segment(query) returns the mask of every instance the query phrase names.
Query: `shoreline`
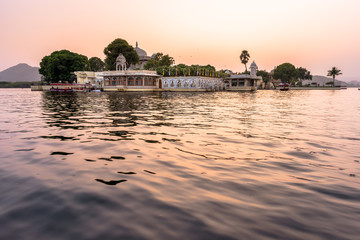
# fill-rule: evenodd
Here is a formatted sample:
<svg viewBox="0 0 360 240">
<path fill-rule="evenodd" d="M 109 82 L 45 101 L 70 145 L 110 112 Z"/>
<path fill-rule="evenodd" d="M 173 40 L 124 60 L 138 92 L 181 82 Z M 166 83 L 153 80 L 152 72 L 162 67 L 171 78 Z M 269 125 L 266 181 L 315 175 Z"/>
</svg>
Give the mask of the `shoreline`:
<svg viewBox="0 0 360 240">
<path fill-rule="evenodd" d="M 290 87 L 289 91 L 294 90 L 341 90 L 341 88 L 339 87 Z M 280 90 L 280 88 L 276 88 L 278 89 L 257 89 L 260 90 Z M 356 88 L 355 86 L 354 88 Z"/>
</svg>

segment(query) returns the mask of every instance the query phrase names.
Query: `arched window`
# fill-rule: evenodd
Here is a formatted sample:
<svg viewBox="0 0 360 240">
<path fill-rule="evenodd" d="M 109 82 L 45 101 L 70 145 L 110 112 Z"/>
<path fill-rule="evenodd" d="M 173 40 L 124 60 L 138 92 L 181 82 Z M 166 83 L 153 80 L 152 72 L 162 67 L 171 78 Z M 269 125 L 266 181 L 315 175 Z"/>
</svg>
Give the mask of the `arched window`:
<svg viewBox="0 0 360 240">
<path fill-rule="evenodd" d="M 126 85 L 130 86 L 134 86 L 134 78 L 132 77 L 128 77 L 128 84 Z"/>
<path fill-rule="evenodd" d="M 136 77 L 135 85 L 138 86 L 142 86 L 143 85 L 142 81 L 142 77 Z"/>
</svg>

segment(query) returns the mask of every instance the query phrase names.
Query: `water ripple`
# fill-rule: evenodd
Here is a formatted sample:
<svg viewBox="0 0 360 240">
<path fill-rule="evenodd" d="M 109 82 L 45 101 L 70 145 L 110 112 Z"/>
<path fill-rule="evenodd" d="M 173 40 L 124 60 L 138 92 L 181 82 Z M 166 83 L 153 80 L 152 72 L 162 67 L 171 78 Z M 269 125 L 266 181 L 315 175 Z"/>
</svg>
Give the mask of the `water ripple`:
<svg viewBox="0 0 360 240">
<path fill-rule="evenodd" d="M 190 92 L 148 92 L 69 93 L 32 92 L 26 89 L 12 89 L 4 91 L 0 89 L 0 95 L 3 102 L 0 106 L 0 220 L 1 224 L 0 239 L 213 239 L 356 239 L 360 234 L 358 219 L 360 212 L 360 154 L 358 149 L 360 98 L 357 90 L 337 91 L 258 91 L 253 93 L 221 92 L 196 93 Z"/>
</svg>

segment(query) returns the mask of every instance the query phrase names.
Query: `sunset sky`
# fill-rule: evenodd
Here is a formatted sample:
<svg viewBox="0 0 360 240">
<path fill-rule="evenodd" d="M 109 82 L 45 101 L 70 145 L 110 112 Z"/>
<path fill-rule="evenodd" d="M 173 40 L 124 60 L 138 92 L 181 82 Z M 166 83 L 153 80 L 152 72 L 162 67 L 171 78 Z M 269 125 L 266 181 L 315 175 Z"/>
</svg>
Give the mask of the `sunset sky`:
<svg viewBox="0 0 360 240">
<path fill-rule="evenodd" d="M 360 0 L 354 0 L 220 0 L 126 0 L 30 0 L 0 0 L 0 71 L 20 63 L 27 63 L 32 66 L 38 66 L 42 58 L 56 50 L 67 49 L 91 57 L 96 56 L 104 59 L 103 49 L 116 38 L 122 38 L 135 47 L 135 42 L 150 55 L 157 52 L 162 52 L 173 57 L 176 63 L 195 64 L 212 64 L 218 69 L 230 69 L 237 72 L 244 71 L 244 66 L 240 63 L 239 56 L 242 50 L 248 50 L 251 56 L 250 62 L 255 61 L 260 69 L 269 71 L 279 64 L 289 62 L 298 67 L 305 67 L 314 75 L 326 75 L 328 70 L 335 65 L 344 73 L 337 78 L 344 81 L 360 80 Z"/>
</svg>

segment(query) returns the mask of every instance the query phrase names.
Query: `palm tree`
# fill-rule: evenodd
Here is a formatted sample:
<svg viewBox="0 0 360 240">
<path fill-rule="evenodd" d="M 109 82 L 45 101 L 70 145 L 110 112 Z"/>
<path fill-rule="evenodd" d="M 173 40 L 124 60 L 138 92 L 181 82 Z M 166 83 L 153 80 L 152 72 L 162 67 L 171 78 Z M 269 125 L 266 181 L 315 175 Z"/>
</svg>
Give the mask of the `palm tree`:
<svg viewBox="0 0 360 240">
<path fill-rule="evenodd" d="M 247 50 L 243 50 L 240 56 L 241 64 L 242 62 L 245 66 L 246 70 L 245 72 L 247 72 L 247 68 L 246 65 L 250 58 L 250 56 Z"/>
<path fill-rule="evenodd" d="M 336 68 L 337 67 L 332 67 L 332 69 L 330 70 L 328 70 L 328 72 L 327 76 L 332 76 L 333 78 L 333 88 L 335 85 L 335 76 L 343 74 L 340 72 L 342 71 Z"/>
</svg>

